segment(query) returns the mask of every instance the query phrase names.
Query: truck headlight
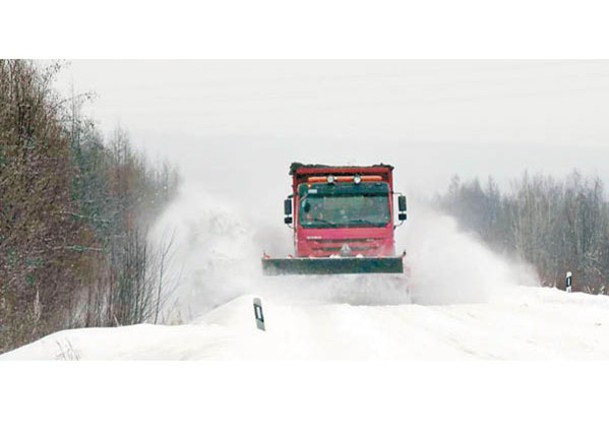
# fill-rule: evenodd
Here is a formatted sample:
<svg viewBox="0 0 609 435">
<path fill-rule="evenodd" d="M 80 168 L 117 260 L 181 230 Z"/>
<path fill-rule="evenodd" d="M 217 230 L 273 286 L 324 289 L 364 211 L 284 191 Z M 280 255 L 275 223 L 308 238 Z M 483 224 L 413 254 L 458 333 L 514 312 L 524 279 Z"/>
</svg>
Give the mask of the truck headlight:
<svg viewBox="0 0 609 435">
<path fill-rule="evenodd" d="M 354 178 L 354 182 L 355 184 L 359 184 L 362 180 L 360 175 L 355 175 Z"/>
<path fill-rule="evenodd" d="M 327 178 L 327 182 L 331 184 L 334 183 L 335 183 L 336 179 L 335 176 L 331 175 L 330 174 Z"/>
</svg>

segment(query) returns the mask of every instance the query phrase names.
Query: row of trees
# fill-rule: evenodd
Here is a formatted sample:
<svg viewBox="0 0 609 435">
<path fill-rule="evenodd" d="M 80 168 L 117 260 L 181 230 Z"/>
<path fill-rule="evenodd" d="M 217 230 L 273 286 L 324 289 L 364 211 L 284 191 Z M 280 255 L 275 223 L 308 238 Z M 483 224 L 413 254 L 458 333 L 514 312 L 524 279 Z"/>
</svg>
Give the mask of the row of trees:
<svg viewBox="0 0 609 435">
<path fill-rule="evenodd" d="M 167 245 L 160 251 L 152 251 L 145 240 L 149 226 L 170 200 L 177 189 L 178 177 L 176 171 L 166 165 L 153 166 L 141 155 L 134 151 L 125 132 L 118 130 L 106 144 L 94 124 L 79 114 L 79 98 L 63 99 L 52 88 L 59 64 L 43 68 L 30 61 L 0 60 L 0 353 L 66 327 L 105 326 L 155 320 L 162 304 L 164 282 L 159 263 L 167 260 Z"/>
<path fill-rule="evenodd" d="M 447 192 L 437 198 L 438 204 L 446 211 L 455 216 L 462 227 L 466 230 L 475 232 L 494 249 L 518 255 L 535 266 L 543 284 L 564 288 L 565 272 L 572 271 L 574 275 L 574 290 L 590 293 L 606 293 L 609 283 L 609 204 L 605 198 L 602 181 L 597 177 L 587 178 L 575 171 L 561 180 L 542 175 L 530 176 L 526 171 L 519 180 L 513 182 L 510 191 L 502 192 L 491 177 L 483 186 L 478 179 L 463 183 L 455 176 Z"/>
</svg>

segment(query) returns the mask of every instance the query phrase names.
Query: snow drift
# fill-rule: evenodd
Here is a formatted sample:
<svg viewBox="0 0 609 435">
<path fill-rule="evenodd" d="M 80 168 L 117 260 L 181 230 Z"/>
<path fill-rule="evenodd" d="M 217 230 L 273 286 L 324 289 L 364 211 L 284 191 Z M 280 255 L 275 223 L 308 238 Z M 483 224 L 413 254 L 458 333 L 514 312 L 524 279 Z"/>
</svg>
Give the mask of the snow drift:
<svg viewBox="0 0 609 435">
<path fill-rule="evenodd" d="M 425 305 L 412 304 L 377 306 L 338 304 L 282 304 L 270 299 L 263 300 L 267 330 L 263 332 L 256 329 L 252 303 L 255 295 L 241 296 L 203 315 L 191 324 L 171 326 L 157 325 L 140 325 L 112 328 L 98 328 L 61 331 L 1 356 L 0 360 L 116 360 L 218 360 L 241 361 L 270 360 L 445 360 L 453 361 L 495 359 L 514 360 L 609 359 L 609 301 L 606 297 L 567 293 L 554 289 L 515 287 L 512 299 L 481 304 Z"/>
</svg>

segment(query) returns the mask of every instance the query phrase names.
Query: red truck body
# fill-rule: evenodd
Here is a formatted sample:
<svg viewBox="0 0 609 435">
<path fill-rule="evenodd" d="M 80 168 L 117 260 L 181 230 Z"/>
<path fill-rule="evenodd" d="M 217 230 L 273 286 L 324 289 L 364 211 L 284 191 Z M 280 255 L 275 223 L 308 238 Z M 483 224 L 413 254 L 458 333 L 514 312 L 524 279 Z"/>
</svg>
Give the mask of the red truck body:
<svg viewBox="0 0 609 435">
<path fill-rule="evenodd" d="M 285 223 L 292 224 L 295 256 L 287 259 L 273 259 L 265 255 L 262 268 L 269 274 L 395 273 L 403 273 L 402 256 L 395 256 L 394 227 L 395 215 L 392 166 L 383 164 L 368 166 L 349 166 L 309 165 L 294 163 L 289 168 L 292 179 L 292 192 L 285 204 Z M 399 221 L 405 220 L 405 197 L 400 197 Z"/>
<path fill-rule="evenodd" d="M 362 167 L 352 166 L 338 167 L 319 165 L 301 165 L 293 164 L 291 169 L 294 209 L 294 238 L 296 257 L 328 257 L 332 255 L 339 255 L 341 249 L 346 243 L 355 255 L 360 254 L 367 257 L 383 257 L 395 255 L 394 238 L 394 230 L 393 195 L 388 194 L 387 198 L 389 214 L 388 222 L 383 226 L 345 226 L 314 228 L 308 228 L 304 226 L 300 218 L 301 207 L 297 207 L 303 197 L 299 193 L 299 189 L 303 184 L 312 189 L 316 184 L 314 180 L 321 179 L 323 183 L 327 183 L 327 176 L 333 176 L 337 179 L 336 183 L 353 183 L 353 179 L 357 174 L 362 178 L 361 185 L 372 183 L 382 183 L 387 184 L 389 193 L 393 193 L 393 179 L 392 175 L 393 167 L 389 165 L 379 165 Z"/>
</svg>

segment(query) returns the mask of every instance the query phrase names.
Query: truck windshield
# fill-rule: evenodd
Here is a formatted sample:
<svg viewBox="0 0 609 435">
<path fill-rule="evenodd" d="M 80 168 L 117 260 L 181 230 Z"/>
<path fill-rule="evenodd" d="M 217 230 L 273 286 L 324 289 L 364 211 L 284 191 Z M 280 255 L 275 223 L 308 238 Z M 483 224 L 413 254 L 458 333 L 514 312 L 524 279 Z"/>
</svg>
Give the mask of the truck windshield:
<svg viewBox="0 0 609 435">
<path fill-rule="evenodd" d="M 388 194 L 367 194 L 364 195 L 314 196 L 310 195 L 301 200 L 300 213 L 300 223 L 303 227 L 312 228 L 335 227 L 379 227 L 387 225 L 390 220 Z"/>
</svg>

